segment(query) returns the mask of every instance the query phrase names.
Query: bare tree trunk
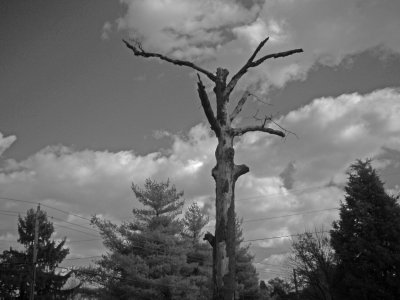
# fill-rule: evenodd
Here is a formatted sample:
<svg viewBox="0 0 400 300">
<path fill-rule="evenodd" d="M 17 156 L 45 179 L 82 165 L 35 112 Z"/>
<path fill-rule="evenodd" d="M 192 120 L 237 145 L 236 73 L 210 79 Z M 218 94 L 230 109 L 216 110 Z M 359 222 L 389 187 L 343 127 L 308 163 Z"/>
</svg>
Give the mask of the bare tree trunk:
<svg viewBox="0 0 400 300">
<path fill-rule="evenodd" d="M 149 58 L 155 57 L 176 65 L 189 67 L 203 74 L 214 83 L 214 91 L 216 98 L 216 105 L 217 115 L 215 116 L 206 91 L 199 74 L 197 83 L 199 96 L 204 111 L 211 128 L 215 133 L 218 139 L 218 145 L 215 152 L 217 164 L 211 172 L 216 184 L 216 219 L 215 238 L 209 237 L 213 248 L 213 300 L 233 300 L 235 292 L 235 270 L 236 266 L 235 257 L 235 206 L 234 199 L 235 183 L 240 176 L 247 173 L 250 169 L 245 165 L 235 165 L 234 160 L 235 152 L 233 146 L 234 138 L 251 131 L 263 132 L 284 137 L 285 132 L 267 127 L 272 120 L 265 116 L 260 125 L 235 128 L 231 127 L 231 122 L 238 116 L 251 93 L 246 91 L 236 105 L 233 111 L 229 114 L 228 106 L 231 93 L 242 76 L 247 73 L 248 69 L 258 66 L 268 59 L 284 57 L 304 51 L 301 49 L 297 49 L 265 55 L 255 61 L 258 53 L 268 40 L 266 37 L 258 46 L 243 67 L 227 82 L 228 70 L 218 67 L 216 75 L 188 61 L 174 59 L 158 53 L 145 52 L 140 43 L 136 41 L 132 44 L 124 40 L 127 47 L 133 51 L 134 55 Z"/>
<path fill-rule="evenodd" d="M 249 171 L 248 167 L 244 166 L 236 166 L 234 163 L 234 150 L 233 145 L 234 135 L 231 127 L 231 123 L 227 109 L 229 98 L 225 97 L 227 70 L 218 68 L 216 83 L 214 90 L 217 101 L 217 117 L 219 129 L 217 133 L 218 143 L 215 154 L 217 164 L 211 172 L 216 184 L 216 220 L 213 273 L 214 285 L 213 291 L 214 299 L 233 299 L 236 286 L 235 281 L 235 270 L 236 266 L 235 259 L 235 205 L 234 198 L 235 184 L 239 176 Z"/>
<path fill-rule="evenodd" d="M 235 184 L 238 177 L 244 173 L 248 172 L 248 168 L 244 166 L 235 166 L 234 161 L 233 137 L 229 133 L 222 131 L 218 143 L 216 154 L 217 164 L 213 169 L 212 174 L 216 183 L 216 219 L 214 261 L 213 269 L 214 287 L 214 299 L 233 299 L 235 288 L 235 270 L 236 266 L 235 259 L 235 203 L 234 198 Z"/>
</svg>

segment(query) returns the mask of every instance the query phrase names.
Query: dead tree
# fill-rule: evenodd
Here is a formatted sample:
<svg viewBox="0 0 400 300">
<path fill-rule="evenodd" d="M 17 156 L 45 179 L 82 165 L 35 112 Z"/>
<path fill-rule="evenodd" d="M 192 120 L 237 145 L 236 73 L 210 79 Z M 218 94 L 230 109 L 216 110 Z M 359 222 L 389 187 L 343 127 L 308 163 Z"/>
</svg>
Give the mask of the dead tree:
<svg viewBox="0 0 400 300">
<path fill-rule="evenodd" d="M 123 40 L 127 47 L 137 56 L 147 58 L 157 58 L 176 65 L 189 67 L 197 71 L 198 80 L 197 85 L 198 93 L 203 109 L 208 121 L 218 140 L 218 144 L 215 154 L 217 164 L 211 171 L 216 184 L 216 222 L 213 258 L 213 299 L 233 300 L 235 290 L 235 205 L 234 198 L 235 184 L 238 178 L 249 171 L 248 166 L 234 164 L 234 158 L 235 152 L 233 147 L 234 139 L 248 132 L 256 131 L 284 137 L 286 132 L 268 127 L 272 120 L 266 117 L 258 126 L 232 127 L 232 121 L 238 116 L 246 102 L 251 95 L 249 91 L 245 91 L 231 112 L 229 110 L 230 95 L 241 78 L 251 68 L 257 67 L 268 59 L 285 57 L 297 53 L 303 52 L 302 48 L 266 55 L 256 59 L 257 55 L 268 40 L 266 37 L 257 47 L 243 67 L 227 82 L 229 71 L 218 67 L 215 74 L 198 66 L 192 62 L 170 58 L 161 54 L 148 52 L 143 49 L 141 43 L 136 41 L 130 42 Z M 200 74 L 204 75 L 213 82 L 216 99 L 216 115 L 214 112 Z"/>
</svg>

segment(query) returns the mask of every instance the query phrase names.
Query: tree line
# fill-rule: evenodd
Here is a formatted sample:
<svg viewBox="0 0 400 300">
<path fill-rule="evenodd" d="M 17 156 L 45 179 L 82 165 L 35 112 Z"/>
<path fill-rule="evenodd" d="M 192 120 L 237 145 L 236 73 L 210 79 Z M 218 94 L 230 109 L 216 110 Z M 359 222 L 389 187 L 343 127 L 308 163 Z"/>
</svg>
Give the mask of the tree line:
<svg viewBox="0 0 400 300">
<path fill-rule="evenodd" d="M 295 270 L 300 288 L 301 299 L 344 300 L 350 299 L 371 300 L 385 299 L 389 300 L 400 299 L 400 213 L 399 196 L 390 195 L 385 191 L 384 186 L 376 171 L 371 165 L 371 160 L 359 161 L 352 164 L 347 173 L 348 179 L 345 189 L 345 197 L 341 204 L 339 220 L 333 222 L 333 228 L 327 233 L 323 228 L 301 235 L 293 244 L 292 266 Z"/>
<path fill-rule="evenodd" d="M 207 213 L 195 202 L 184 211 L 183 191 L 179 191 L 169 182 L 158 182 L 147 178 L 143 188 L 133 184 L 132 189 L 141 206 L 132 210 L 132 220 L 119 224 L 94 216 L 90 222 L 99 230 L 107 250 L 93 266 L 62 272 L 57 268 L 69 253 L 64 240 L 57 242 L 50 239 L 55 229 L 44 211 L 29 210 L 24 218 L 19 215 L 18 224 L 19 241 L 26 250 L 20 251 L 11 248 L 0 253 L 0 298 L 8 299 L 12 298 L 27 299 L 32 283 L 32 258 L 34 250 L 34 228 L 37 217 L 39 231 L 37 244 L 38 252 L 36 265 L 37 275 L 35 294 L 38 299 L 68 299 L 78 292 L 94 299 L 211 299 L 213 287 L 212 276 L 212 255 L 215 239 L 212 234 L 203 230 L 210 220 Z M 376 171 L 372 168 L 370 160 L 358 161 L 349 167 L 344 199 L 341 204 L 339 219 L 333 223 L 333 227 L 329 232 L 322 228 L 302 234 L 292 242 L 290 265 L 294 269 L 293 278 L 273 278 L 267 282 L 260 281 L 253 263 L 254 256 L 249 252 L 249 246 L 243 246 L 241 222 L 237 217 L 235 223 L 236 299 L 282 300 L 287 299 L 322 299 L 326 300 L 349 299 L 400 299 L 400 208 L 397 197 L 388 194 Z M 87 288 L 78 284 L 70 289 L 66 287 L 66 283 L 73 273 Z"/>
</svg>

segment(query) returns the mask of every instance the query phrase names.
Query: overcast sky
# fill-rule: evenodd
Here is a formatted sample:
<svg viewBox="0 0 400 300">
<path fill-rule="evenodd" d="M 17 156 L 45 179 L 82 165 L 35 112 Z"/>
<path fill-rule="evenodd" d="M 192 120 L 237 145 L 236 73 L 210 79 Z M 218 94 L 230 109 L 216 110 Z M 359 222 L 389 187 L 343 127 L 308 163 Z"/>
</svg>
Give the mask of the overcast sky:
<svg viewBox="0 0 400 300">
<path fill-rule="evenodd" d="M 96 232 L 61 221 L 89 226 L 87 219 L 96 214 L 118 222 L 132 218 L 131 209 L 139 204 L 130 189 L 132 182 L 141 186 L 147 177 L 162 181 L 168 180 L 185 192 L 186 206 L 195 201 L 208 208 L 213 220 L 214 186 L 210 171 L 215 164 L 214 151 L 216 144 L 202 111 L 196 92 L 196 76 L 190 69 L 135 57 L 122 43 L 121 38 L 140 38 L 145 49 L 181 59 L 191 60 L 213 72 L 219 67 L 229 68 L 231 75 L 241 67 L 261 40 L 269 35 L 270 39 L 260 54 L 303 48 L 304 53 L 265 63 L 245 76 L 232 97 L 233 106 L 244 88 L 256 95 L 241 113 L 241 124 L 256 122 L 253 115 L 273 115 L 277 123 L 295 133 L 284 139 L 260 133 L 251 133 L 236 141 L 236 162 L 248 164 L 251 172 L 240 178 L 236 186 L 237 214 L 243 218 L 244 239 L 249 240 L 290 235 L 323 226 L 328 230 L 338 215 L 337 208 L 344 196 L 342 188 L 346 181 L 346 169 L 357 159 L 372 158 L 389 192 L 399 193 L 400 150 L 400 2 L 396 0 L 247 0 L 188 0 L 54 1 L 48 0 L 26 1 L 14 0 L 0 2 L 0 197 L 41 203 L 60 210 L 42 206 L 53 219 L 56 231 L 55 238 L 68 237 L 71 252 L 69 258 L 96 256 L 104 252 Z M 284 263 L 290 244 L 290 238 L 275 238 L 252 242 L 251 247 L 261 278 L 267 279 L 285 273 Z M 30 203 L 0 199 L 0 251 L 17 245 L 17 215 L 36 205 Z M 89 263 L 90 259 L 67 261 L 64 265 Z"/>
</svg>

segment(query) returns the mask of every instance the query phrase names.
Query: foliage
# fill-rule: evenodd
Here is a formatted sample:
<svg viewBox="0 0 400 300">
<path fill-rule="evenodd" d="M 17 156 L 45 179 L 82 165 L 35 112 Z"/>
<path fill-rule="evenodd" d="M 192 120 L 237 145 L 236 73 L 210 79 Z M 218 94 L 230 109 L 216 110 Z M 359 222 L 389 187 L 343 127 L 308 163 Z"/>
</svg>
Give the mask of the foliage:
<svg viewBox="0 0 400 300">
<path fill-rule="evenodd" d="M 200 243 L 199 239 L 204 226 L 208 223 L 209 219 L 208 215 L 203 211 L 200 208 L 196 202 L 194 202 L 185 213 L 183 221 L 184 229 L 182 235 L 188 239 L 188 244 L 189 246 L 187 256 L 187 262 L 190 268 L 188 275 L 193 279 L 195 284 L 200 289 L 198 299 L 210 299 L 212 296 L 212 247 L 207 243 Z"/>
<path fill-rule="evenodd" d="M 145 209 L 133 209 L 133 213 L 137 221 L 133 225 L 131 229 L 143 231 L 162 231 L 166 233 L 175 234 L 181 231 L 181 222 L 175 219 L 177 216 L 182 213 L 182 208 L 184 204 L 184 200 L 179 199 L 183 196 L 183 191 L 179 192 L 178 193 L 174 185 L 170 186 L 169 181 L 159 183 L 150 179 L 146 179 L 144 189 L 142 189 L 138 186 L 132 183 L 132 189 L 138 201 L 144 205 Z"/>
<path fill-rule="evenodd" d="M 290 283 L 279 277 L 274 277 L 276 278 L 271 279 L 267 282 L 270 287 L 270 293 L 271 299 L 276 300 L 291 299 L 290 295 L 290 291 L 292 288 L 290 284 Z"/>
<path fill-rule="evenodd" d="M 235 230 L 236 238 L 236 251 L 235 255 L 236 261 L 236 273 L 237 291 L 239 295 L 239 299 L 259 299 L 260 296 L 258 280 L 258 275 L 256 269 L 252 263 L 254 258 L 254 257 L 249 251 L 250 245 L 242 246 L 243 239 L 243 235 L 241 227 L 243 221 L 236 218 Z"/>
<path fill-rule="evenodd" d="M 95 267 L 81 269 L 79 276 L 85 281 L 93 283 L 101 287 L 101 295 L 106 299 L 192 299 L 205 300 L 212 298 L 212 249 L 209 243 L 199 241 L 203 229 L 209 219 L 196 203 L 189 206 L 182 220 L 177 219 L 183 206 L 182 192 L 178 192 L 174 186 L 170 186 L 169 182 L 160 183 L 147 179 L 143 189 L 133 184 L 132 189 L 143 207 L 133 209 L 134 220 L 118 225 L 111 222 L 94 217 L 92 222 L 100 231 L 108 251 L 97 263 Z M 237 292 L 239 299 L 259 299 L 258 275 L 252 263 L 254 257 L 249 252 L 249 246 L 241 246 L 242 238 L 241 222 L 236 220 L 236 254 L 237 266 L 236 270 Z"/>
<path fill-rule="evenodd" d="M 99 229 L 103 238 L 104 245 L 108 248 L 108 254 L 103 255 L 102 259 L 97 262 L 97 267 L 81 270 L 81 274 L 94 283 L 100 284 L 103 288 L 103 296 L 108 299 L 197 299 L 200 292 L 196 284 L 197 278 L 192 277 L 193 267 L 187 263 L 188 244 L 180 235 L 183 229 L 182 223 L 176 218 L 180 214 L 184 202 L 180 199 L 184 192 L 178 192 L 174 186 L 170 186 L 169 182 L 158 183 L 149 179 L 145 183 L 144 190 L 133 184 L 132 188 L 139 201 L 143 204 L 144 208 L 140 209 L 133 209 L 134 221 L 118 225 L 95 217 L 91 220 Z"/>
<path fill-rule="evenodd" d="M 334 252 L 330 244 L 330 238 L 325 232 L 323 228 L 319 230 L 315 229 L 314 232 L 306 232 L 298 236 L 297 240 L 292 243 L 292 254 L 291 262 L 296 274 L 298 285 L 302 290 L 304 297 L 308 299 L 322 299 L 327 300 L 332 299 L 334 280 L 334 274 L 336 266 L 334 256 Z"/>
<path fill-rule="evenodd" d="M 37 295 L 44 299 L 50 295 L 64 295 L 61 289 L 70 276 L 71 272 L 64 275 L 59 274 L 57 267 L 65 258 L 69 252 L 68 248 L 64 248 L 65 239 L 58 243 L 49 239 L 54 231 L 53 224 L 47 218 L 46 212 L 40 210 L 37 214 L 33 209 L 29 209 L 24 219 L 19 215 L 18 222 L 19 241 L 24 247 L 26 251 L 18 251 L 11 248 L 3 252 L 0 256 L 0 260 L 2 268 L 0 278 L 0 295 L 6 297 L 14 297 L 18 296 L 22 299 L 28 298 L 33 271 L 32 260 L 33 262 L 33 252 L 35 225 L 35 218 L 38 217 L 38 239 L 36 273 L 36 281 L 35 290 Z"/>
<path fill-rule="evenodd" d="M 264 280 L 261 280 L 259 285 L 260 295 L 260 300 L 270 300 L 271 298 L 270 293 L 271 295 L 271 292 L 270 287 L 266 284 Z"/>
<path fill-rule="evenodd" d="M 192 242 L 194 247 L 198 243 L 200 238 L 201 232 L 205 225 L 209 222 L 209 218 L 200 208 L 195 201 L 188 209 L 185 214 L 183 221 L 183 225 L 185 226 L 184 232 L 184 236 L 188 237 Z"/>
<path fill-rule="evenodd" d="M 396 198 L 387 194 L 384 189 L 384 185 L 371 165 L 371 160 L 363 161 L 359 160 L 350 167 L 348 174 L 348 182 L 345 188 L 346 193 L 344 201 L 341 205 L 339 221 L 333 223 L 333 229 L 331 233 L 331 241 L 338 260 L 338 276 L 341 280 L 340 285 L 341 299 L 400 299 L 400 208 Z"/>
</svg>

